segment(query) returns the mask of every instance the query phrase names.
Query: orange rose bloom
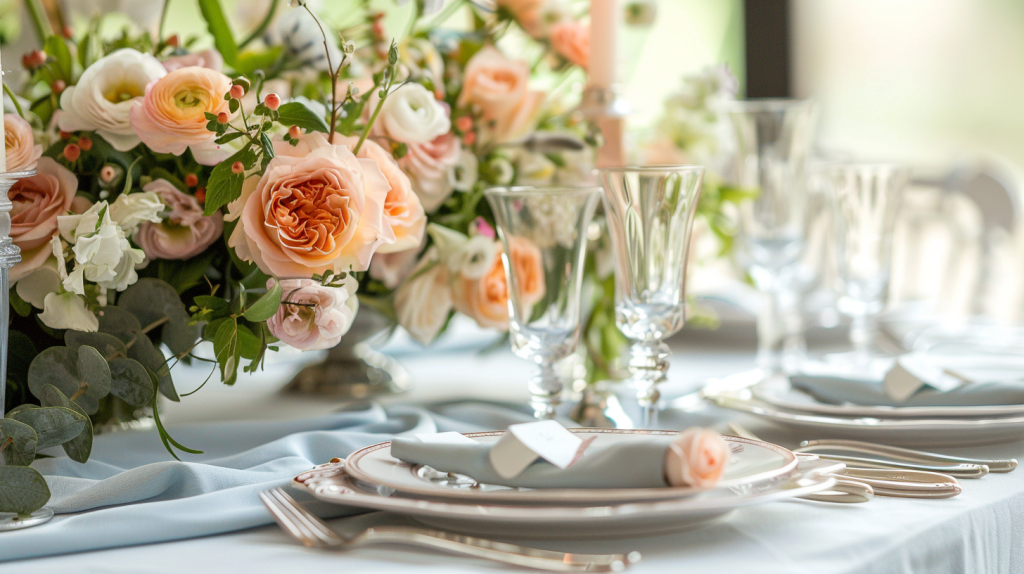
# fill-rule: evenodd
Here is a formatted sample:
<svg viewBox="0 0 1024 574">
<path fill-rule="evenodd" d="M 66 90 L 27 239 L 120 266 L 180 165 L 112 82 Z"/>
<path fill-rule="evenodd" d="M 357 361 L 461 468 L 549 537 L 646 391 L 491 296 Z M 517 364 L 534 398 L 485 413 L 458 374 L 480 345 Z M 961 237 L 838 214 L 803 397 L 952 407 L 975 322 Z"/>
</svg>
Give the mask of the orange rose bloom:
<svg viewBox="0 0 1024 574">
<path fill-rule="evenodd" d="M 455 280 L 453 287 L 453 304 L 456 310 L 474 319 L 480 327 L 507 330 L 509 325 L 508 288 L 500 251 L 496 251 L 492 266 L 482 277 L 474 279 L 460 277 Z"/>
<path fill-rule="evenodd" d="M 469 60 L 464 71 L 464 85 L 458 101 L 458 106 L 474 105 L 480 108 L 482 120 L 492 128 L 492 138 L 498 142 L 507 142 L 523 137 L 532 131 L 545 96 L 543 92 L 528 89 L 530 72 L 528 63 L 521 60 L 510 60 L 495 48 L 487 45 Z"/>
<path fill-rule="evenodd" d="M 590 48 L 590 34 L 589 27 L 574 21 L 563 21 L 553 26 L 551 30 L 551 43 L 556 52 L 568 60 L 584 69 L 588 69 Z"/>
<path fill-rule="evenodd" d="M 521 237 L 514 237 L 511 243 L 512 263 L 515 267 L 519 300 L 522 307 L 529 307 L 543 298 L 545 292 L 544 271 L 540 251 L 531 241 Z"/>
</svg>

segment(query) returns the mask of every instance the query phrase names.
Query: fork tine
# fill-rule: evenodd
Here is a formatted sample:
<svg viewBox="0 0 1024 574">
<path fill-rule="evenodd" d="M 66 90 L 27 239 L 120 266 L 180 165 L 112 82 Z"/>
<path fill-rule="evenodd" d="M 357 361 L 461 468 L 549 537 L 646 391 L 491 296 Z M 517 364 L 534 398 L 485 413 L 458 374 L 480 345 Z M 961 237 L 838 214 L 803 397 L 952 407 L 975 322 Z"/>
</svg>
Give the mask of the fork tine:
<svg viewBox="0 0 1024 574">
<path fill-rule="evenodd" d="M 271 491 L 272 495 L 276 496 L 284 508 L 290 512 L 303 525 L 317 537 L 325 543 L 331 545 L 340 545 L 345 541 L 318 518 L 307 511 L 303 508 L 286 492 L 280 488 L 276 488 Z"/>
<path fill-rule="evenodd" d="M 270 512 L 275 521 L 283 529 L 296 540 L 308 547 L 314 547 L 318 545 L 314 540 L 306 534 L 305 530 L 299 527 L 291 517 L 290 514 L 281 507 L 279 502 L 270 494 L 270 491 L 263 491 L 259 493 L 259 497 L 263 502 Z"/>
</svg>

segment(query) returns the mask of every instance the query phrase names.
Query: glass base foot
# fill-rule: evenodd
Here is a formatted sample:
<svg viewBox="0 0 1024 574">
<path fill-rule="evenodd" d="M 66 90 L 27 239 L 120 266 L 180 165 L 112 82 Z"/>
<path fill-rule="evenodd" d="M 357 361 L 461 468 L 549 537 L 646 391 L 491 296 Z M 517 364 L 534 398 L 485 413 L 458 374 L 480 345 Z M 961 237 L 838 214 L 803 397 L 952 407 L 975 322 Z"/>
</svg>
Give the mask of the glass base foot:
<svg viewBox="0 0 1024 574">
<path fill-rule="evenodd" d="M 19 518 L 16 514 L 10 513 L 0 513 L 0 532 L 18 530 L 40 525 L 49 521 L 54 515 L 53 511 L 47 508 L 43 508 L 34 512 L 27 517 Z"/>
</svg>

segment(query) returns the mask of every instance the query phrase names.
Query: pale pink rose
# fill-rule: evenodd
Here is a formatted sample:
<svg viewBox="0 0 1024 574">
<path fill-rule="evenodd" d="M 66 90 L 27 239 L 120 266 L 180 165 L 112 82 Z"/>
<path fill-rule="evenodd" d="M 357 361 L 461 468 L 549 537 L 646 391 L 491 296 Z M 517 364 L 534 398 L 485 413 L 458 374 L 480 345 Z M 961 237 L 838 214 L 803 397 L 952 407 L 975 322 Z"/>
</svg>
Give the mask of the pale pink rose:
<svg viewBox="0 0 1024 574">
<path fill-rule="evenodd" d="M 331 145 L 321 134 L 309 134 L 302 139 L 311 151 L 304 157 L 277 156 L 270 163 L 261 179 L 244 200 L 239 224 L 232 238 L 232 245 L 245 240 L 245 252 L 265 273 L 281 277 L 310 277 L 330 269 L 336 272 L 367 270 L 372 256 L 380 246 L 395 243 L 395 233 L 385 219 L 385 201 L 391 187 L 377 162 L 355 157 L 346 145 Z"/>
<path fill-rule="evenodd" d="M 277 312 L 266 322 L 270 333 L 288 345 L 301 350 L 315 350 L 332 348 L 337 345 L 350 328 L 358 310 L 357 283 L 352 276 L 348 276 L 340 287 L 326 287 L 311 279 L 287 279 L 280 281 L 284 296 Z M 273 280 L 269 280 L 268 289 L 273 287 Z"/>
<path fill-rule="evenodd" d="M 208 112 L 216 115 L 222 112 L 229 113 L 228 101 L 223 98 L 231 86 L 231 80 L 222 73 L 206 68 L 192 66 L 178 69 L 148 84 L 143 98 L 134 102 L 129 114 L 132 127 L 141 140 L 154 152 L 181 155 L 189 148 L 197 162 L 203 165 L 215 165 L 231 155 L 231 149 L 215 144 L 216 133 L 206 129 L 208 121 L 204 114 Z"/>
<path fill-rule="evenodd" d="M 530 75 L 529 64 L 521 60 L 510 60 L 492 46 L 486 46 L 470 59 L 465 68 L 463 88 L 458 101 L 459 106 L 471 105 L 479 107 L 482 121 L 491 129 L 493 139 L 498 142 L 507 142 L 523 137 L 533 129 L 545 96 L 543 92 L 529 90 L 528 83 Z"/>
<path fill-rule="evenodd" d="M 381 282 L 389 289 L 395 289 L 411 272 L 416 263 L 419 250 L 418 247 L 403 251 L 391 253 L 377 253 L 372 259 L 369 270 L 370 277 Z"/>
<path fill-rule="evenodd" d="M 74 174 L 49 157 L 39 158 L 37 169 L 37 175 L 17 180 L 7 193 L 12 203 L 10 236 L 22 252 L 22 261 L 9 270 L 11 280 L 16 281 L 41 266 L 50 255 L 50 240 L 57 231 L 57 218 L 71 208 L 78 188 L 78 181 Z"/>
<path fill-rule="evenodd" d="M 449 180 L 449 172 L 459 161 L 461 147 L 458 137 L 452 133 L 447 133 L 425 144 L 408 144 L 408 153 L 398 160 L 398 164 L 409 177 L 413 188 L 425 210 L 429 212 L 435 211 L 451 194 L 453 189 Z"/>
<path fill-rule="evenodd" d="M 15 172 L 35 169 L 43 150 L 42 145 L 36 145 L 30 124 L 16 114 L 5 114 L 3 118 L 4 134 L 4 142 L 6 153 L 7 172 Z"/>
<path fill-rule="evenodd" d="M 553 25 L 550 32 L 550 39 L 552 46 L 556 52 L 569 61 L 584 69 L 588 68 L 589 64 L 590 44 L 590 27 L 571 20 L 566 20 Z"/>
<path fill-rule="evenodd" d="M 222 235 L 223 227 L 223 216 L 219 212 L 211 216 L 203 216 L 203 209 L 194 197 L 183 193 L 166 180 L 157 179 L 144 186 L 142 190 L 156 192 L 171 212 L 162 223 L 144 222 L 133 236 L 134 240 L 145 253 L 148 260 L 166 259 L 177 260 L 189 259 L 201 253 Z"/>
<path fill-rule="evenodd" d="M 717 432 L 697 427 L 692 427 L 681 433 L 670 446 L 666 456 L 665 471 L 666 479 L 671 486 L 691 486 L 703 488 L 714 486 L 720 481 L 730 457 L 729 445 Z"/>
<path fill-rule="evenodd" d="M 449 283 L 448 267 L 441 262 L 436 248 L 432 247 L 424 255 L 414 269 L 409 279 L 404 282 L 395 293 L 395 307 L 398 323 L 415 339 L 423 344 L 430 344 L 446 323 L 453 306 L 452 292 Z"/>
<path fill-rule="evenodd" d="M 169 72 L 185 67 L 195 66 L 210 69 L 218 72 L 222 71 L 223 65 L 223 58 L 219 52 L 213 49 L 208 49 L 203 51 L 182 55 L 169 57 L 162 62 L 165 69 Z"/>
</svg>

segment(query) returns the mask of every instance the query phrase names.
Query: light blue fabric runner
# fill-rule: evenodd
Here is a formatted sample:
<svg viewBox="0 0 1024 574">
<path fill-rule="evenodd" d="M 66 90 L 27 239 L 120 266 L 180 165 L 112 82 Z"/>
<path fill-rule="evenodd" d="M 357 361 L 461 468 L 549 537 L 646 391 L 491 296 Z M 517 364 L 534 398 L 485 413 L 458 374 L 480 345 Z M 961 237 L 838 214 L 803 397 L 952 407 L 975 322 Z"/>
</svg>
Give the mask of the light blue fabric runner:
<svg viewBox="0 0 1024 574">
<path fill-rule="evenodd" d="M 271 517 L 258 498 L 258 491 L 286 484 L 294 475 L 336 457 L 344 457 L 356 449 L 403 435 L 449 431 L 467 432 L 500 429 L 510 424 L 532 420 L 528 414 L 488 403 L 457 403 L 426 408 L 408 407 L 383 408 L 372 404 L 354 405 L 332 416 L 295 421 L 265 422 L 250 421 L 170 427 L 169 432 L 182 444 L 206 451 L 203 455 L 184 455 L 180 463 L 168 455 L 155 432 L 128 431 L 97 436 L 90 461 L 81 465 L 63 456 L 37 461 L 33 466 L 46 476 L 53 496 L 47 506 L 58 515 L 48 524 L 19 531 L 0 533 L 0 561 L 191 538 L 245 529 L 273 522 Z M 361 511 L 332 506 L 336 516 Z"/>
</svg>

